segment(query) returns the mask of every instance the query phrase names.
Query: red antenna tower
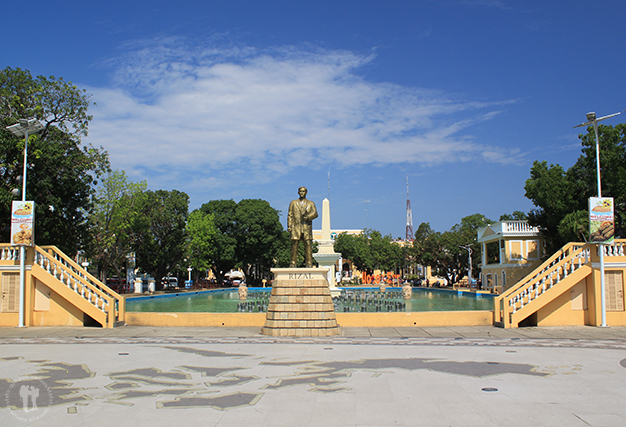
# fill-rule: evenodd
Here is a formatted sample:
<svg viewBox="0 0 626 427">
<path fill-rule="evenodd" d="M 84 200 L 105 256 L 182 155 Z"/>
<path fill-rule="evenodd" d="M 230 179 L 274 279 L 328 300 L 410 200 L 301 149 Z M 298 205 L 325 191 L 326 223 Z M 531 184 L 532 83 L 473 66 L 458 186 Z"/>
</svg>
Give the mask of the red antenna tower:
<svg viewBox="0 0 626 427">
<path fill-rule="evenodd" d="M 406 217 L 406 234 L 405 241 L 413 241 L 414 239 L 413 225 L 412 214 L 411 204 L 409 198 L 409 186 L 408 175 L 407 178 L 407 194 Z"/>
</svg>

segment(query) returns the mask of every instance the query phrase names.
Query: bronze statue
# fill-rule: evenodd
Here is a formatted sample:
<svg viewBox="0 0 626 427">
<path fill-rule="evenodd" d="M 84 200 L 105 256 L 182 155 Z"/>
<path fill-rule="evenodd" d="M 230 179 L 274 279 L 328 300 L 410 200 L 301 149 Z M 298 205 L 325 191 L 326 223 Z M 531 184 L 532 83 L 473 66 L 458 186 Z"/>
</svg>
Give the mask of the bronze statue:
<svg viewBox="0 0 626 427">
<path fill-rule="evenodd" d="M 291 202 L 289 207 L 288 218 L 288 230 L 290 235 L 291 245 L 291 260 L 290 267 L 297 267 L 297 260 L 299 243 L 302 239 L 304 246 L 306 267 L 312 267 L 313 263 L 312 254 L 312 222 L 318 215 L 315 204 L 306 198 L 307 191 L 306 187 L 299 187 L 298 192 L 300 198 Z"/>
</svg>

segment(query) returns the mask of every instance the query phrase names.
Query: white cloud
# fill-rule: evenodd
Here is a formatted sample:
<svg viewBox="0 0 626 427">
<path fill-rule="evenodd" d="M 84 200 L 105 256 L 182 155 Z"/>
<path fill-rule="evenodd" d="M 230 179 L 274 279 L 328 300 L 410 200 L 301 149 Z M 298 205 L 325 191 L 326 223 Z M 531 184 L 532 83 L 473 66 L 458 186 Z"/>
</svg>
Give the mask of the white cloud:
<svg viewBox="0 0 626 427">
<path fill-rule="evenodd" d="M 249 48 L 189 48 L 183 40 L 169 39 L 145 46 L 135 46 L 126 55 L 108 62 L 115 71 L 115 85 L 110 88 L 91 88 L 96 105 L 88 142 L 108 149 L 114 167 L 124 169 L 132 176 L 159 175 L 161 181 L 173 180 L 185 170 L 245 168 L 247 174 L 241 180 L 266 179 L 315 162 L 321 165 L 389 164 L 404 163 L 440 164 L 474 159 L 502 163 L 509 162 L 520 155 L 499 147 L 486 147 L 474 141 L 466 128 L 480 121 L 489 120 L 496 114 L 495 105 L 465 100 L 457 100 L 438 92 L 395 85 L 368 82 L 357 74 L 358 69 L 376 58 L 343 51 L 325 51 L 295 47 L 260 50 Z M 211 182 L 198 180 L 197 185 L 220 185 L 213 176 Z"/>
</svg>

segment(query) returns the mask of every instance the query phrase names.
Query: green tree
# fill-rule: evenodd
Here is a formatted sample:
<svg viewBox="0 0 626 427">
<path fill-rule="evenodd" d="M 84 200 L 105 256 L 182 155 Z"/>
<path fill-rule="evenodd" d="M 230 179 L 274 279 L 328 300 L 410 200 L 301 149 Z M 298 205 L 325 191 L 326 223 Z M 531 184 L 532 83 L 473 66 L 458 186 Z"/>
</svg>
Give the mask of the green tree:
<svg viewBox="0 0 626 427">
<path fill-rule="evenodd" d="M 236 265 L 237 261 L 236 209 L 238 204 L 232 200 L 214 200 L 202 205 L 199 210 L 206 215 L 212 215 L 216 231 L 213 240 L 215 250 L 211 261 L 211 268 L 215 276 L 220 283 L 223 279 L 225 274 Z"/>
<path fill-rule="evenodd" d="M 208 270 L 211 266 L 216 253 L 215 249 L 214 240 L 217 232 L 214 221 L 213 215 L 204 214 L 201 210 L 195 210 L 189 216 L 187 222 L 187 234 L 189 242 L 187 257 L 190 265 L 194 270 L 194 274 L 198 275 L 200 272 Z"/>
<path fill-rule="evenodd" d="M 334 248 L 335 252 L 341 253 L 343 258 L 350 259 L 355 267 L 359 270 L 371 275 L 377 269 L 386 271 L 390 271 L 404 264 L 404 255 L 401 247 L 393 241 L 391 235 L 384 236 L 378 231 L 370 229 L 365 229 L 361 234 L 357 235 L 342 233 L 337 236 L 334 243 Z"/>
<path fill-rule="evenodd" d="M 372 274 L 374 270 L 374 263 L 369 246 L 368 238 L 365 236 L 368 230 L 364 230 L 362 234 L 356 235 L 344 233 L 340 233 L 335 239 L 334 244 L 334 251 L 342 254 L 343 259 L 349 259 L 357 269 L 368 274 Z"/>
<path fill-rule="evenodd" d="M 273 267 L 283 252 L 285 244 L 285 237 L 278 211 L 271 207 L 267 201 L 256 199 L 245 199 L 237 203 L 232 200 L 214 200 L 203 205 L 200 209 L 203 213 L 213 215 L 216 229 L 216 234 L 214 238 L 215 252 L 212 262 L 212 270 L 219 281 L 223 280 L 223 276 L 232 268 L 242 268 L 249 281 L 259 280 L 269 274 L 269 269 Z"/>
<path fill-rule="evenodd" d="M 598 130 L 600 146 L 601 179 L 602 197 L 614 197 L 615 221 L 615 230 L 616 236 L 625 236 L 626 214 L 626 124 L 619 124 L 614 127 L 607 125 L 599 125 Z M 597 197 L 597 185 L 595 135 L 593 128 L 589 126 L 587 134 L 580 134 L 582 148 L 581 155 L 577 161 L 567 172 L 568 179 L 572 186 L 573 197 L 576 201 L 577 210 L 588 211 L 588 197 Z"/>
<path fill-rule="evenodd" d="M 140 213 L 137 217 L 135 224 L 136 236 L 134 243 L 134 248 L 136 253 L 137 265 L 141 270 L 154 276 L 160 286 L 160 279 L 171 271 L 180 267 L 179 263 L 183 260 L 187 246 L 186 225 L 188 214 L 188 194 L 175 190 L 169 191 L 161 190 L 144 192 Z"/>
<path fill-rule="evenodd" d="M 395 271 L 396 268 L 403 267 L 404 263 L 404 254 L 400 245 L 394 242 L 394 240 L 391 235 L 387 235 L 383 236 L 379 231 L 372 230 L 369 234 L 369 243 L 375 268 L 384 271 Z"/>
<path fill-rule="evenodd" d="M 478 271 L 478 267 L 481 257 L 481 248 L 476 242 L 477 230 L 494 222 L 480 214 L 474 214 L 461 219 L 461 224 L 456 224 L 448 231 L 441 233 L 433 231 L 428 223 L 423 223 L 419 226 L 413 246 L 413 253 L 418 263 L 431 267 L 434 275 L 447 278 L 451 283 L 455 283 L 467 274 L 469 265 L 468 246 L 472 251 L 472 268 L 474 272 Z"/>
<path fill-rule="evenodd" d="M 24 138 L 15 137 L 6 127 L 15 124 L 21 119 L 37 118 L 44 126 L 44 131 L 29 137 L 26 199 L 36 201 L 35 220 L 36 244 L 53 244 L 72 256 L 85 244 L 88 238 L 87 217 L 93 206 L 94 184 L 99 177 L 110 170 L 107 153 L 101 148 L 90 146 L 81 146 L 81 138 L 87 135 L 88 124 L 92 117 L 88 115 L 89 97 L 85 91 L 60 78 L 39 76 L 33 79 L 29 71 L 7 67 L 0 72 L 0 228 L 4 229 L 3 240 L 8 241 L 8 234 L 11 202 L 14 198 L 10 191 L 15 188 L 21 189 L 20 183 L 23 165 Z"/>
<path fill-rule="evenodd" d="M 511 214 L 504 214 L 500 216 L 499 221 L 511 221 L 528 220 L 528 214 L 524 212 L 516 210 Z"/>
<path fill-rule="evenodd" d="M 284 230 L 279 217 L 279 212 L 271 207 L 267 201 L 258 199 L 244 199 L 238 203 L 235 212 L 236 237 L 237 243 L 236 255 L 239 267 L 243 269 L 248 280 L 259 280 L 263 277 L 267 277 L 276 260 Z"/>
<path fill-rule="evenodd" d="M 563 246 L 565 242 L 558 232 L 558 225 L 568 213 L 576 212 L 580 207 L 574 199 L 574 195 L 571 188 L 571 183 L 562 167 L 558 165 L 548 165 L 546 161 L 542 162 L 535 161 L 531 170 L 531 178 L 525 183 L 526 197 L 530 199 L 536 207 L 531 210 L 528 215 L 530 224 L 540 227 L 545 238 L 547 251 L 551 253 Z"/>
<path fill-rule="evenodd" d="M 588 198 L 597 196 L 595 137 L 593 128 L 589 126 L 587 134 L 580 134 L 582 154 L 574 165 L 566 171 L 559 165 L 548 166 L 547 162 L 535 161 L 531 170 L 531 177 L 525 183 L 526 196 L 535 206 L 528 215 L 530 224 L 540 227 L 546 239 L 546 248 L 548 253 L 552 253 L 572 239 L 583 240 L 588 237 L 588 230 L 583 230 L 584 222 L 583 218 L 588 209 Z M 615 201 L 615 228 L 617 236 L 623 236 L 626 217 L 626 124 L 620 124 L 616 126 L 599 125 L 600 153 L 602 193 L 603 197 L 613 197 Z"/>
<path fill-rule="evenodd" d="M 559 222 L 558 229 L 559 236 L 565 241 L 573 241 L 584 242 L 588 241 L 589 235 L 589 215 L 588 211 L 581 211 L 583 210 L 568 214 Z"/>
<path fill-rule="evenodd" d="M 131 253 L 136 234 L 133 226 L 137 226 L 137 218 L 140 213 L 141 204 L 147 185 L 145 181 L 134 183 L 129 180 L 124 171 L 116 170 L 103 180 L 96 193 L 94 206 L 89 216 L 89 232 L 90 238 L 87 248 L 87 253 L 94 263 L 98 265 L 101 280 L 106 283 L 109 267 L 113 267 L 118 277 L 122 279 L 123 265 L 127 256 Z"/>
</svg>

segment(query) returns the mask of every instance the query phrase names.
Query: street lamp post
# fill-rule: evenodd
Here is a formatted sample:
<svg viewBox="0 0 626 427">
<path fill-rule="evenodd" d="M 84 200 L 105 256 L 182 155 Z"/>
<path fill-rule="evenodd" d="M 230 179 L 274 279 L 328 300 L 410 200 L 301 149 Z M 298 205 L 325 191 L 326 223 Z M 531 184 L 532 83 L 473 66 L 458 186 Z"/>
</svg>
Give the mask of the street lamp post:
<svg viewBox="0 0 626 427">
<path fill-rule="evenodd" d="M 597 180 L 597 190 L 598 198 L 602 198 L 601 187 L 600 151 L 597 122 L 619 115 L 620 112 L 598 118 L 596 116 L 596 112 L 590 112 L 585 115 L 588 121 L 573 127 L 575 128 L 593 125 L 594 129 L 596 146 L 596 158 Z M 599 242 L 598 246 L 599 250 L 601 283 L 601 327 L 606 327 L 606 297 L 605 293 L 604 260 L 604 251 L 603 244 Z"/>
<path fill-rule="evenodd" d="M 29 135 L 37 133 L 44 129 L 44 126 L 36 119 L 20 119 L 19 123 L 5 128 L 17 136 L 25 136 L 24 158 L 24 162 L 22 180 L 22 201 L 26 201 L 26 186 L 27 164 L 28 141 Z M 25 327 L 25 245 L 20 245 L 20 282 L 19 305 L 19 327 Z"/>
</svg>

